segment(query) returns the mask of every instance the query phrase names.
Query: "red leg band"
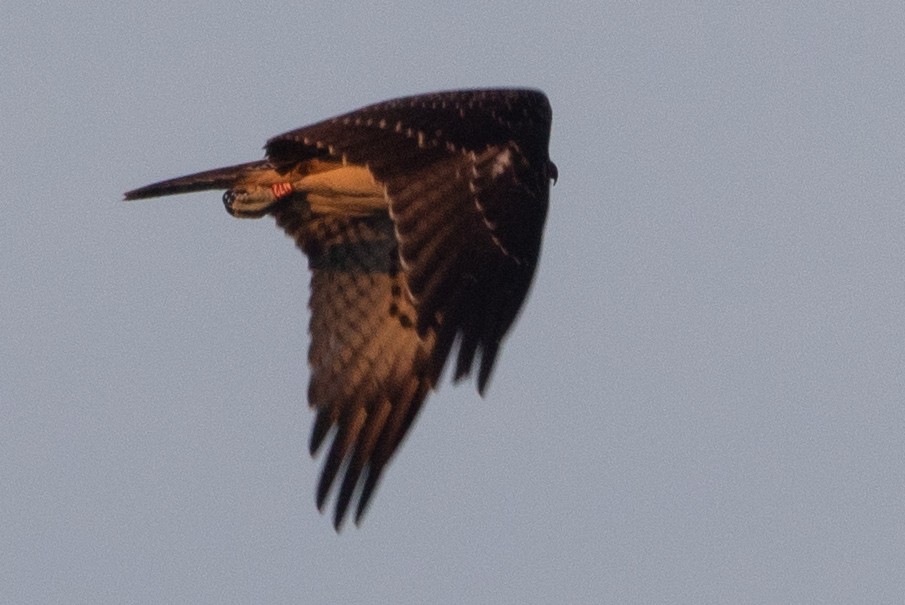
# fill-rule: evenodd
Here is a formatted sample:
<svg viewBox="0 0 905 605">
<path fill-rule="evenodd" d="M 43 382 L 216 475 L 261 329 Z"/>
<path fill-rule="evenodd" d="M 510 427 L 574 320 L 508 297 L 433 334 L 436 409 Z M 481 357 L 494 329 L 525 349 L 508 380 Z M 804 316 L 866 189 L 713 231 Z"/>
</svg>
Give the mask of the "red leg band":
<svg viewBox="0 0 905 605">
<path fill-rule="evenodd" d="M 271 185 L 271 190 L 273 194 L 276 199 L 280 199 L 292 193 L 293 189 L 292 184 L 287 182 L 282 182 L 280 183 L 276 183 Z"/>
</svg>

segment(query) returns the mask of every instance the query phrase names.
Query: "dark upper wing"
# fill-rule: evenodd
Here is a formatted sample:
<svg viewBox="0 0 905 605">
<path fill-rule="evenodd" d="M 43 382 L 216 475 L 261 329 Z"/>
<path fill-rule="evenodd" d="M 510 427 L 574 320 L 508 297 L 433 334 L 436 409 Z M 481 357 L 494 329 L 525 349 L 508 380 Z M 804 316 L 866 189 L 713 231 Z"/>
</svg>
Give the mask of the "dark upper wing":
<svg viewBox="0 0 905 605">
<path fill-rule="evenodd" d="M 467 375 L 480 353 L 479 390 L 484 391 L 501 341 L 521 307 L 535 271 L 548 204 L 549 182 L 556 172 L 547 152 L 552 112 L 545 96 L 536 90 L 503 89 L 446 92 L 387 101 L 270 139 L 266 146 L 267 158 L 276 164 L 293 162 L 318 150 L 351 163 L 366 165 L 386 189 L 398 241 L 401 266 L 407 276 L 407 286 L 417 309 L 416 325 L 421 336 L 435 330 L 438 342 L 431 355 L 431 380 L 438 376 L 457 337 L 459 345 L 455 379 Z"/>
</svg>

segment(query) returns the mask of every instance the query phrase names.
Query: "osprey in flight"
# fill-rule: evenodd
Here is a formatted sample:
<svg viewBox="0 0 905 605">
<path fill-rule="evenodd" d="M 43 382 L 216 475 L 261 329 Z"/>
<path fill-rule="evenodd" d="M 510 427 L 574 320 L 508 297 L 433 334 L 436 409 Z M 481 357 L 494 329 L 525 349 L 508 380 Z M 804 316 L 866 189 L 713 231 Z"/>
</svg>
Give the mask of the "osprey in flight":
<svg viewBox="0 0 905 605">
<path fill-rule="evenodd" d="M 354 520 L 359 523 L 384 469 L 412 423 L 451 354 L 455 357 L 454 382 L 477 370 L 477 389 L 483 395 L 502 341 L 523 304 L 536 268 L 548 205 L 550 181 L 557 178 L 557 169 L 547 154 L 552 110 L 543 92 L 518 89 L 487 89 L 442 92 L 387 101 L 274 137 L 266 143 L 264 160 L 216 169 L 153 184 L 125 193 L 127 200 L 212 189 L 224 189 L 223 202 L 232 216 L 256 218 L 270 214 L 307 256 L 311 272 L 310 297 L 309 404 L 317 410 L 309 447 L 313 456 L 335 427 L 317 490 L 317 505 L 321 510 L 338 475 L 343 475 L 336 499 L 334 526 L 339 528 L 354 497 L 357 502 Z"/>
</svg>

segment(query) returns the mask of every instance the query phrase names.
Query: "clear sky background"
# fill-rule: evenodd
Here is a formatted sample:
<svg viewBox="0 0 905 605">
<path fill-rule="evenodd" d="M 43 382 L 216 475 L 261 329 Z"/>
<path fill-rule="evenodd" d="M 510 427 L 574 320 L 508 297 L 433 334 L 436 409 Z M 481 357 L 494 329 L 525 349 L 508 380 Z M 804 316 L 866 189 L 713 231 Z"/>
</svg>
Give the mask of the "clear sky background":
<svg viewBox="0 0 905 605">
<path fill-rule="evenodd" d="M 717 603 L 898 602 L 905 593 L 905 52 L 905 10 L 900 3 L 610 3 L 602 2 L 310 3 L 306 5 L 114 2 L 3 3 L 0 21 L 0 602 L 68 603 Z M 319 463 L 308 458 L 306 260 L 269 219 L 242 222 L 227 215 L 216 192 L 124 204 L 121 192 L 165 177 L 259 158 L 267 137 L 386 98 L 450 88 L 520 84 L 545 89 L 554 109 L 551 155 L 559 167 L 539 270 L 530 299 L 505 346 L 485 400 L 470 383 L 441 385 L 388 470 L 362 527 L 336 532 L 312 502 Z"/>
</svg>

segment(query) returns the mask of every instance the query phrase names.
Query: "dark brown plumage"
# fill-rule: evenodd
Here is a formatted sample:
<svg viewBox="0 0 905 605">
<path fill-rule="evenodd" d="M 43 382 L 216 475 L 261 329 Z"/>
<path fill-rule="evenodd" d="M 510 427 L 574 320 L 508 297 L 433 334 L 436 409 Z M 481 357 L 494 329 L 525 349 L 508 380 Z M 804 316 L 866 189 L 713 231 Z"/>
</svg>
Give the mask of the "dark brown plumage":
<svg viewBox="0 0 905 605">
<path fill-rule="evenodd" d="M 490 89 L 443 92 L 387 101 L 272 138 L 266 145 L 266 159 L 168 180 L 128 192 L 126 200 L 211 189 L 226 189 L 223 199 L 229 213 L 243 218 L 271 214 L 308 257 L 312 272 L 310 302 L 309 404 L 318 410 L 309 445 L 314 455 L 335 427 L 317 491 L 317 506 L 322 509 L 336 478 L 341 475 L 333 524 L 339 529 L 350 503 L 357 498 L 355 520 L 359 523 L 381 475 L 455 348 L 454 381 L 477 369 L 478 391 L 484 393 L 502 340 L 522 306 L 536 268 L 548 203 L 550 180 L 556 178 L 556 168 L 547 155 L 552 112 L 545 96 L 536 90 Z"/>
</svg>

